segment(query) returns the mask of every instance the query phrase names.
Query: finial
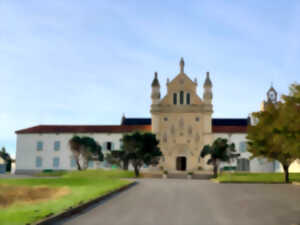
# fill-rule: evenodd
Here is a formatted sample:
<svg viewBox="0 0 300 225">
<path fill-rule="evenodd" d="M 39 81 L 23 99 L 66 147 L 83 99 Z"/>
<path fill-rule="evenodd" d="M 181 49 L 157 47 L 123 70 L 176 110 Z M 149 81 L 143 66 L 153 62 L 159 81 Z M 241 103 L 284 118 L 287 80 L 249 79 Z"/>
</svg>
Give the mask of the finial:
<svg viewBox="0 0 300 225">
<path fill-rule="evenodd" d="M 204 83 L 204 87 L 212 87 L 212 83 L 209 76 L 211 74 L 208 72 L 206 72 L 206 78 Z"/>
<path fill-rule="evenodd" d="M 158 77 L 158 73 L 156 72 L 153 74 L 155 75 L 153 80 L 152 83 L 152 87 L 154 87 L 159 86 L 157 87 L 161 86 L 159 84 Z"/>
<path fill-rule="evenodd" d="M 181 57 L 180 64 L 180 73 L 184 73 L 184 61 L 183 57 Z"/>
</svg>

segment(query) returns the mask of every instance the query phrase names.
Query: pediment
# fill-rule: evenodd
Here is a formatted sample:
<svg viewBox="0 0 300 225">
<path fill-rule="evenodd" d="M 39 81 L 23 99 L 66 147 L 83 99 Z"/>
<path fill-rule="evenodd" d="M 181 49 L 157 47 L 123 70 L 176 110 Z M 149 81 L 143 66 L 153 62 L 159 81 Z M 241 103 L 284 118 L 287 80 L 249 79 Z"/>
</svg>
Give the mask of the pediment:
<svg viewBox="0 0 300 225">
<path fill-rule="evenodd" d="M 188 86 L 192 86 L 194 87 L 198 85 L 190 79 L 185 73 L 179 73 L 168 85 L 168 87 L 177 86 L 183 86 L 181 85 Z"/>
</svg>

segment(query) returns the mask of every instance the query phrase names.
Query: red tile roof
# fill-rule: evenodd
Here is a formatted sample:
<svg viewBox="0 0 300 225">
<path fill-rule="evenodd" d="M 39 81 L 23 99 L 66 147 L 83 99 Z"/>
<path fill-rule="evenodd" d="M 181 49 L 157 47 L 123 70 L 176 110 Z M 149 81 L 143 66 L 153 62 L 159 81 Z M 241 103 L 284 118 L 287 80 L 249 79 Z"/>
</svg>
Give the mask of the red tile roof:
<svg viewBox="0 0 300 225">
<path fill-rule="evenodd" d="M 151 125 L 40 125 L 16 131 L 17 134 L 34 133 L 124 133 L 136 131 L 146 131 L 151 132 Z M 212 125 L 212 133 L 247 133 L 247 126 L 233 125 Z"/>
<path fill-rule="evenodd" d="M 123 133 L 137 131 L 151 131 L 151 125 L 135 125 L 131 126 L 119 125 L 38 125 L 40 126 L 36 126 L 16 131 L 17 134 L 32 133 Z"/>
</svg>

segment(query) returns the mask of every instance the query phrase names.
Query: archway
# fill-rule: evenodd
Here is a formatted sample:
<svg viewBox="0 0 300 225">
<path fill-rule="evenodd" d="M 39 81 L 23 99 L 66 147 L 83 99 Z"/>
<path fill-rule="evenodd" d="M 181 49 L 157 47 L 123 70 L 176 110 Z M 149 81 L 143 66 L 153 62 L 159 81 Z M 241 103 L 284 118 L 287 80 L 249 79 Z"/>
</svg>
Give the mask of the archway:
<svg viewBox="0 0 300 225">
<path fill-rule="evenodd" d="M 187 162 L 186 157 L 182 156 L 178 157 L 176 159 L 176 170 L 181 171 L 185 171 L 187 167 Z"/>
</svg>

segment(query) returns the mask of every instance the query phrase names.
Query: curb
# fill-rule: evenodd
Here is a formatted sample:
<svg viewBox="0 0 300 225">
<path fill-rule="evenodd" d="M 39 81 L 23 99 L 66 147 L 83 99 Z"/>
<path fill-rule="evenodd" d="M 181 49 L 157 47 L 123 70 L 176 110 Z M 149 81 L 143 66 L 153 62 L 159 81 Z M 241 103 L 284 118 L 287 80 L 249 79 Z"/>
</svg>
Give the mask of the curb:
<svg viewBox="0 0 300 225">
<path fill-rule="evenodd" d="M 293 185 L 299 185 L 300 187 L 300 182 L 292 182 Z"/>
<path fill-rule="evenodd" d="M 135 181 L 118 189 L 110 192 L 104 195 L 85 203 L 79 205 L 73 208 L 74 207 L 71 207 L 65 211 L 62 212 L 58 214 L 48 217 L 45 218 L 37 222 L 33 223 L 35 225 L 49 225 L 53 224 L 62 219 L 79 213 L 94 204 L 107 199 L 115 194 L 120 193 L 124 191 L 137 184 L 137 181 Z"/>
<path fill-rule="evenodd" d="M 214 183 L 219 183 L 217 184 L 222 183 L 216 179 L 212 178 L 214 179 L 210 179 L 210 181 Z"/>
</svg>

